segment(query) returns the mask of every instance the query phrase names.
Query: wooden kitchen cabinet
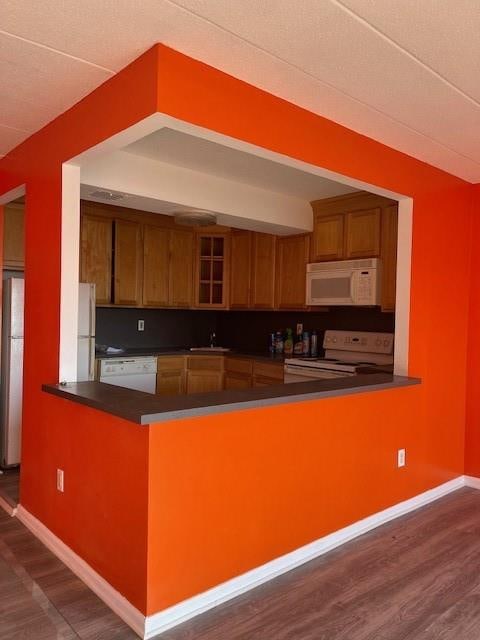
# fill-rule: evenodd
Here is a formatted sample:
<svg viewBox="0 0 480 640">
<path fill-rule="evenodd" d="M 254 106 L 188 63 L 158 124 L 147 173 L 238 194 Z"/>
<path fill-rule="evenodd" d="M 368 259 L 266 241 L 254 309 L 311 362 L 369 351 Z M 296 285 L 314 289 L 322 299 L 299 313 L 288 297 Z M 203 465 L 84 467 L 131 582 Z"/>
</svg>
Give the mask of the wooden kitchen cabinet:
<svg viewBox="0 0 480 640">
<path fill-rule="evenodd" d="M 169 293 L 170 247 L 170 229 L 155 226 L 145 225 L 143 236 L 143 304 L 147 306 L 168 306 L 170 298 Z"/>
<path fill-rule="evenodd" d="M 231 389 L 235 389 L 248 388 L 252 387 L 253 383 L 252 375 L 253 371 L 253 360 L 250 358 L 234 358 L 226 356 L 224 365 L 225 369 L 224 380 L 224 387 L 226 390 Z"/>
<path fill-rule="evenodd" d="M 196 263 L 195 274 L 195 306 L 201 308 L 226 308 L 228 303 L 229 257 L 228 235 L 219 233 L 205 234 L 199 233 L 197 237 Z"/>
<path fill-rule="evenodd" d="M 96 287 L 96 304 L 110 304 L 112 300 L 112 255 L 113 223 L 111 219 L 89 215 L 82 215 L 81 222 L 80 276 L 80 281 L 94 283 Z"/>
<path fill-rule="evenodd" d="M 125 220 L 115 220 L 114 227 L 115 232 L 114 241 L 114 304 L 138 306 L 142 304 L 143 250 L 141 224 Z"/>
<path fill-rule="evenodd" d="M 381 211 L 380 206 L 375 208 L 353 211 L 346 214 L 345 219 L 345 246 L 344 255 L 346 259 L 370 258 L 379 256 L 380 252 Z"/>
<path fill-rule="evenodd" d="M 187 308 L 192 306 L 193 300 L 193 266 L 195 245 L 194 244 L 194 234 L 192 230 L 176 229 L 171 229 L 170 234 L 169 293 L 169 306 Z"/>
<path fill-rule="evenodd" d="M 211 356 L 191 356 L 187 357 L 187 365 L 186 390 L 187 394 L 194 393 L 201 393 L 215 391 L 221 391 L 223 388 L 224 366 L 224 360 L 223 356 Z"/>
<path fill-rule="evenodd" d="M 393 205 L 386 208 L 382 211 L 381 257 L 382 259 L 382 284 L 381 305 L 382 311 L 394 311 L 396 300 L 396 276 L 397 254 L 398 216 L 398 205 Z"/>
<path fill-rule="evenodd" d="M 186 381 L 185 358 L 182 356 L 162 356 L 157 358 L 157 381 L 156 392 L 160 395 L 181 395 L 185 393 Z"/>
<path fill-rule="evenodd" d="M 314 230 L 312 235 L 311 262 L 332 261 L 344 258 L 344 214 L 330 215 L 323 215 L 320 213 L 314 213 Z"/>
<path fill-rule="evenodd" d="M 3 240 L 3 265 L 5 269 L 20 270 L 24 270 L 24 246 L 25 242 L 24 225 L 24 203 L 14 203 L 4 205 Z"/>
<path fill-rule="evenodd" d="M 274 235 L 254 232 L 252 240 L 251 275 L 251 285 L 250 306 L 255 309 L 273 309 L 275 305 L 275 277 L 276 243 L 277 239 Z"/>
<path fill-rule="evenodd" d="M 284 379 L 284 366 L 282 362 L 272 363 L 265 361 L 255 360 L 253 363 L 253 387 L 264 387 L 283 383 Z"/>
<path fill-rule="evenodd" d="M 248 309 L 250 305 L 252 258 L 252 232 L 241 230 L 232 230 L 230 240 L 230 288 L 229 292 L 230 308 L 235 309 Z"/>
<path fill-rule="evenodd" d="M 275 306 L 279 309 L 301 309 L 305 307 L 305 292 L 306 266 L 309 260 L 310 250 L 310 234 L 302 234 L 293 236 L 281 237 L 277 239 L 276 278 L 276 302 Z"/>
</svg>

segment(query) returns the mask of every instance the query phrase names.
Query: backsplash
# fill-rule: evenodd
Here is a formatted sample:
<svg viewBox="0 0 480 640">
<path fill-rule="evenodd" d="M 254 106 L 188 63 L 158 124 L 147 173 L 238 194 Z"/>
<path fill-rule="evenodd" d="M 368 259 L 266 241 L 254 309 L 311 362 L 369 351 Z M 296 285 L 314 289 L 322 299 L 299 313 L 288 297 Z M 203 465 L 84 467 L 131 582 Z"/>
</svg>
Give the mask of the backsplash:
<svg viewBox="0 0 480 640">
<path fill-rule="evenodd" d="M 394 313 L 383 313 L 377 308 L 356 308 L 338 307 L 325 312 L 221 311 L 207 311 L 164 309 L 96 308 L 96 342 L 99 344 L 129 348 L 208 346 L 210 333 L 215 330 L 217 337 L 217 345 L 248 351 L 267 351 L 269 333 L 291 327 L 295 333 L 296 322 L 302 322 L 306 331 L 317 330 L 319 346 L 323 343 L 323 332 L 327 329 L 394 332 Z M 138 320 L 144 320 L 145 330 L 141 332 L 137 331 Z"/>
<path fill-rule="evenodd" d="M 314 328 L 318 333 L 318 343 L 320 348 L 323 341 L 323 334 L 326 329 L 389 332 L 394 332 L 394 313 L 383 313 L 378 309 L 374 308 L 344 307 L 336 307 L 327 312 L 316 313 L 310 312 L 231 311 L 227 313 L 218 314 L 217 325 L 217 340 L 218 344 L 241 350 L 268 351 L 269 334 L 278 330 L 284 331 L 289 326 L 295 333 L 297 321 L 303 323 L 305 330 L 311 332 Z M 323 355 L 321 348 L 319 353 Z"/>
<path fill-rule="evenodd" d="M 104 308 L 98 307 L 96 311 L 96 343 L 101 345 L 116 346 L 127 348 L 172 347 L 186 347 L 209 344 L 209 336 L 212 331 L 216 331 L 217 313 L 213 311 L 198 311 L 166 309 Z M 144 331 L 137 331 L 138 320 L 144 320 Z"/>
</svg>

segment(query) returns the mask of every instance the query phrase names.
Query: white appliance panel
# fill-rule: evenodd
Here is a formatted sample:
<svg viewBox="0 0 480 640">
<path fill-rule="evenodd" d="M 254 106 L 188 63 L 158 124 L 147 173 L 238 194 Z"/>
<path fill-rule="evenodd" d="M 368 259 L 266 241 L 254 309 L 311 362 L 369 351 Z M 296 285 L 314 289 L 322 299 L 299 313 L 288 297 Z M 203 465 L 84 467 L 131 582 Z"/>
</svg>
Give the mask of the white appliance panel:
<svg viewBox="0 0 480 640">
<path fill-rule="evenodd" d="M 333 262 L 313 263 L 307 265 L 306 282 L 306 296 L 307 304 L 313 306 L 336 306 L 372 306 L 380 304 L 380 287 L 381 263 L 379 259 L 360 259 Z"/>
<path fill-rule="evenodd" d="M 134 390 L 142 391 L 148 393 L 154 394 L 156 391 L 156 374 L 133 374 L 131 375 L 127 375 L 111 376 L 104 379 L 100 378 L 100 382 L 101 382 Z"/>
<path fill-rule="evenodd" d="M 95 337 L 95 285 L 90 283 L 79 283 L 78 317 L 78 337 Z"/>
<path fill-rule="evenodd" d="M 100 381 L 105 383 L 154 394 L 156 390 L 157 360 L 155 357 L 141 357 L 139 358 L 124 359 L 118 358 L 104 359 L 100 360 Z"/>
<path fill-rule="evenodd" d="M 7 467 L 19 465 L 21 456 L 22 407 L 23 397 L 23 361 L 24 341 L 23 337 L 24 319 L 24 280 L 19 278 L 10 278 L 4 281 L 3 302 L 2 351 L 1 364 L 1 465 Z"/>
<path fill-rule="evenodd" d="M 95 347 L 95 339 L 88 337 L 78 337 L 77 348 L 77 381 L 80 382 L 92 380 L 94 379 Z"/>
</svg>

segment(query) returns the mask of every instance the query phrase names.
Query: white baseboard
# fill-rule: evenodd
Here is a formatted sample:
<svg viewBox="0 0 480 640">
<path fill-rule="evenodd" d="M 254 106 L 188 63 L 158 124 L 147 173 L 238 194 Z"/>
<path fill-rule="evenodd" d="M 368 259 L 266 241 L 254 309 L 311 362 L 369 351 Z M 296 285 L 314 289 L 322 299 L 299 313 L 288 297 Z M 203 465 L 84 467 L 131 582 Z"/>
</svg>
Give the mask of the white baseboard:
<svg viewBox="0 0 480 640">
<path fill-rule="evenodd" d="M 16 515 L 18 519 L 76 575 L 109 607 L 142 638 L 144 637 L 145 623 L 145 616 L 117 591 L 89 565 L 36 518 L 19 504 Z"/>
<path fill-rule="evenodd" d="M 146 617 L 118 592 L 44 525 L 19 504 L 16 514 L 19 520 L 38 538 L 116 613 L 127 624 L 142 638 L 146 640 L 248 591 L 386 523 L 436 500 L 464 486 L 480 489 L 480 479 L 468 476 L 460 476 L 452 480 L 370 516 L 247 572 L 188 599 L 150 616 Z"/>
<path fill-rule="evenodd" d="M 377 527 L 438 499 L 466 485 L 465 476 L 460 476 L 441 485 L 370 516 L 269 562 L 177 604 L 169 608 L 147 617 L 145 623 L 145 639 L 148 639 L 248 591 L 319 556 Z M 474 479 L 479 484 L 475 487 L 480 489 L 480 480 Z"/>
<path fill-rule="evenodd" d="M 4 509 L 6 511 L 8 515 L 12 516 L 12 517 L 16 515 L 17 511 L 17 507 L 16 506 L 12 506 L 6 499 L 1 496 L 0 497 L 0 508 Z"/>
<path fill-rule="evenodd" d="M 480 490 L 480 478 L 475 477 L 471 476 L 464 476 L 464 485 L 475 489 Z"/>
</svg>

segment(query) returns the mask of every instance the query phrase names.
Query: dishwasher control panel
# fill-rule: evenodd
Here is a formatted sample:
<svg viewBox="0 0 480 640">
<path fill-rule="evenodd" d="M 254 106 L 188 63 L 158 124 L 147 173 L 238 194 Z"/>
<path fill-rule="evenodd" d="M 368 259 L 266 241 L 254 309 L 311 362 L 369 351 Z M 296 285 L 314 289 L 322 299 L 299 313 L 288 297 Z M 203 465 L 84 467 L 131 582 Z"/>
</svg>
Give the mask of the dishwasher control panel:
<svg viewBox="0 0 480 640">
<path fill-rule="evenodd" d="M 112 376 L 116 376 L 142 374 L 156 374 L 157 370 L 157 357 L 138 357 L 136 358 L 120 358 L 102 359 L 100 362 L 100 377 L 104 378 Z"/>
</svg>

